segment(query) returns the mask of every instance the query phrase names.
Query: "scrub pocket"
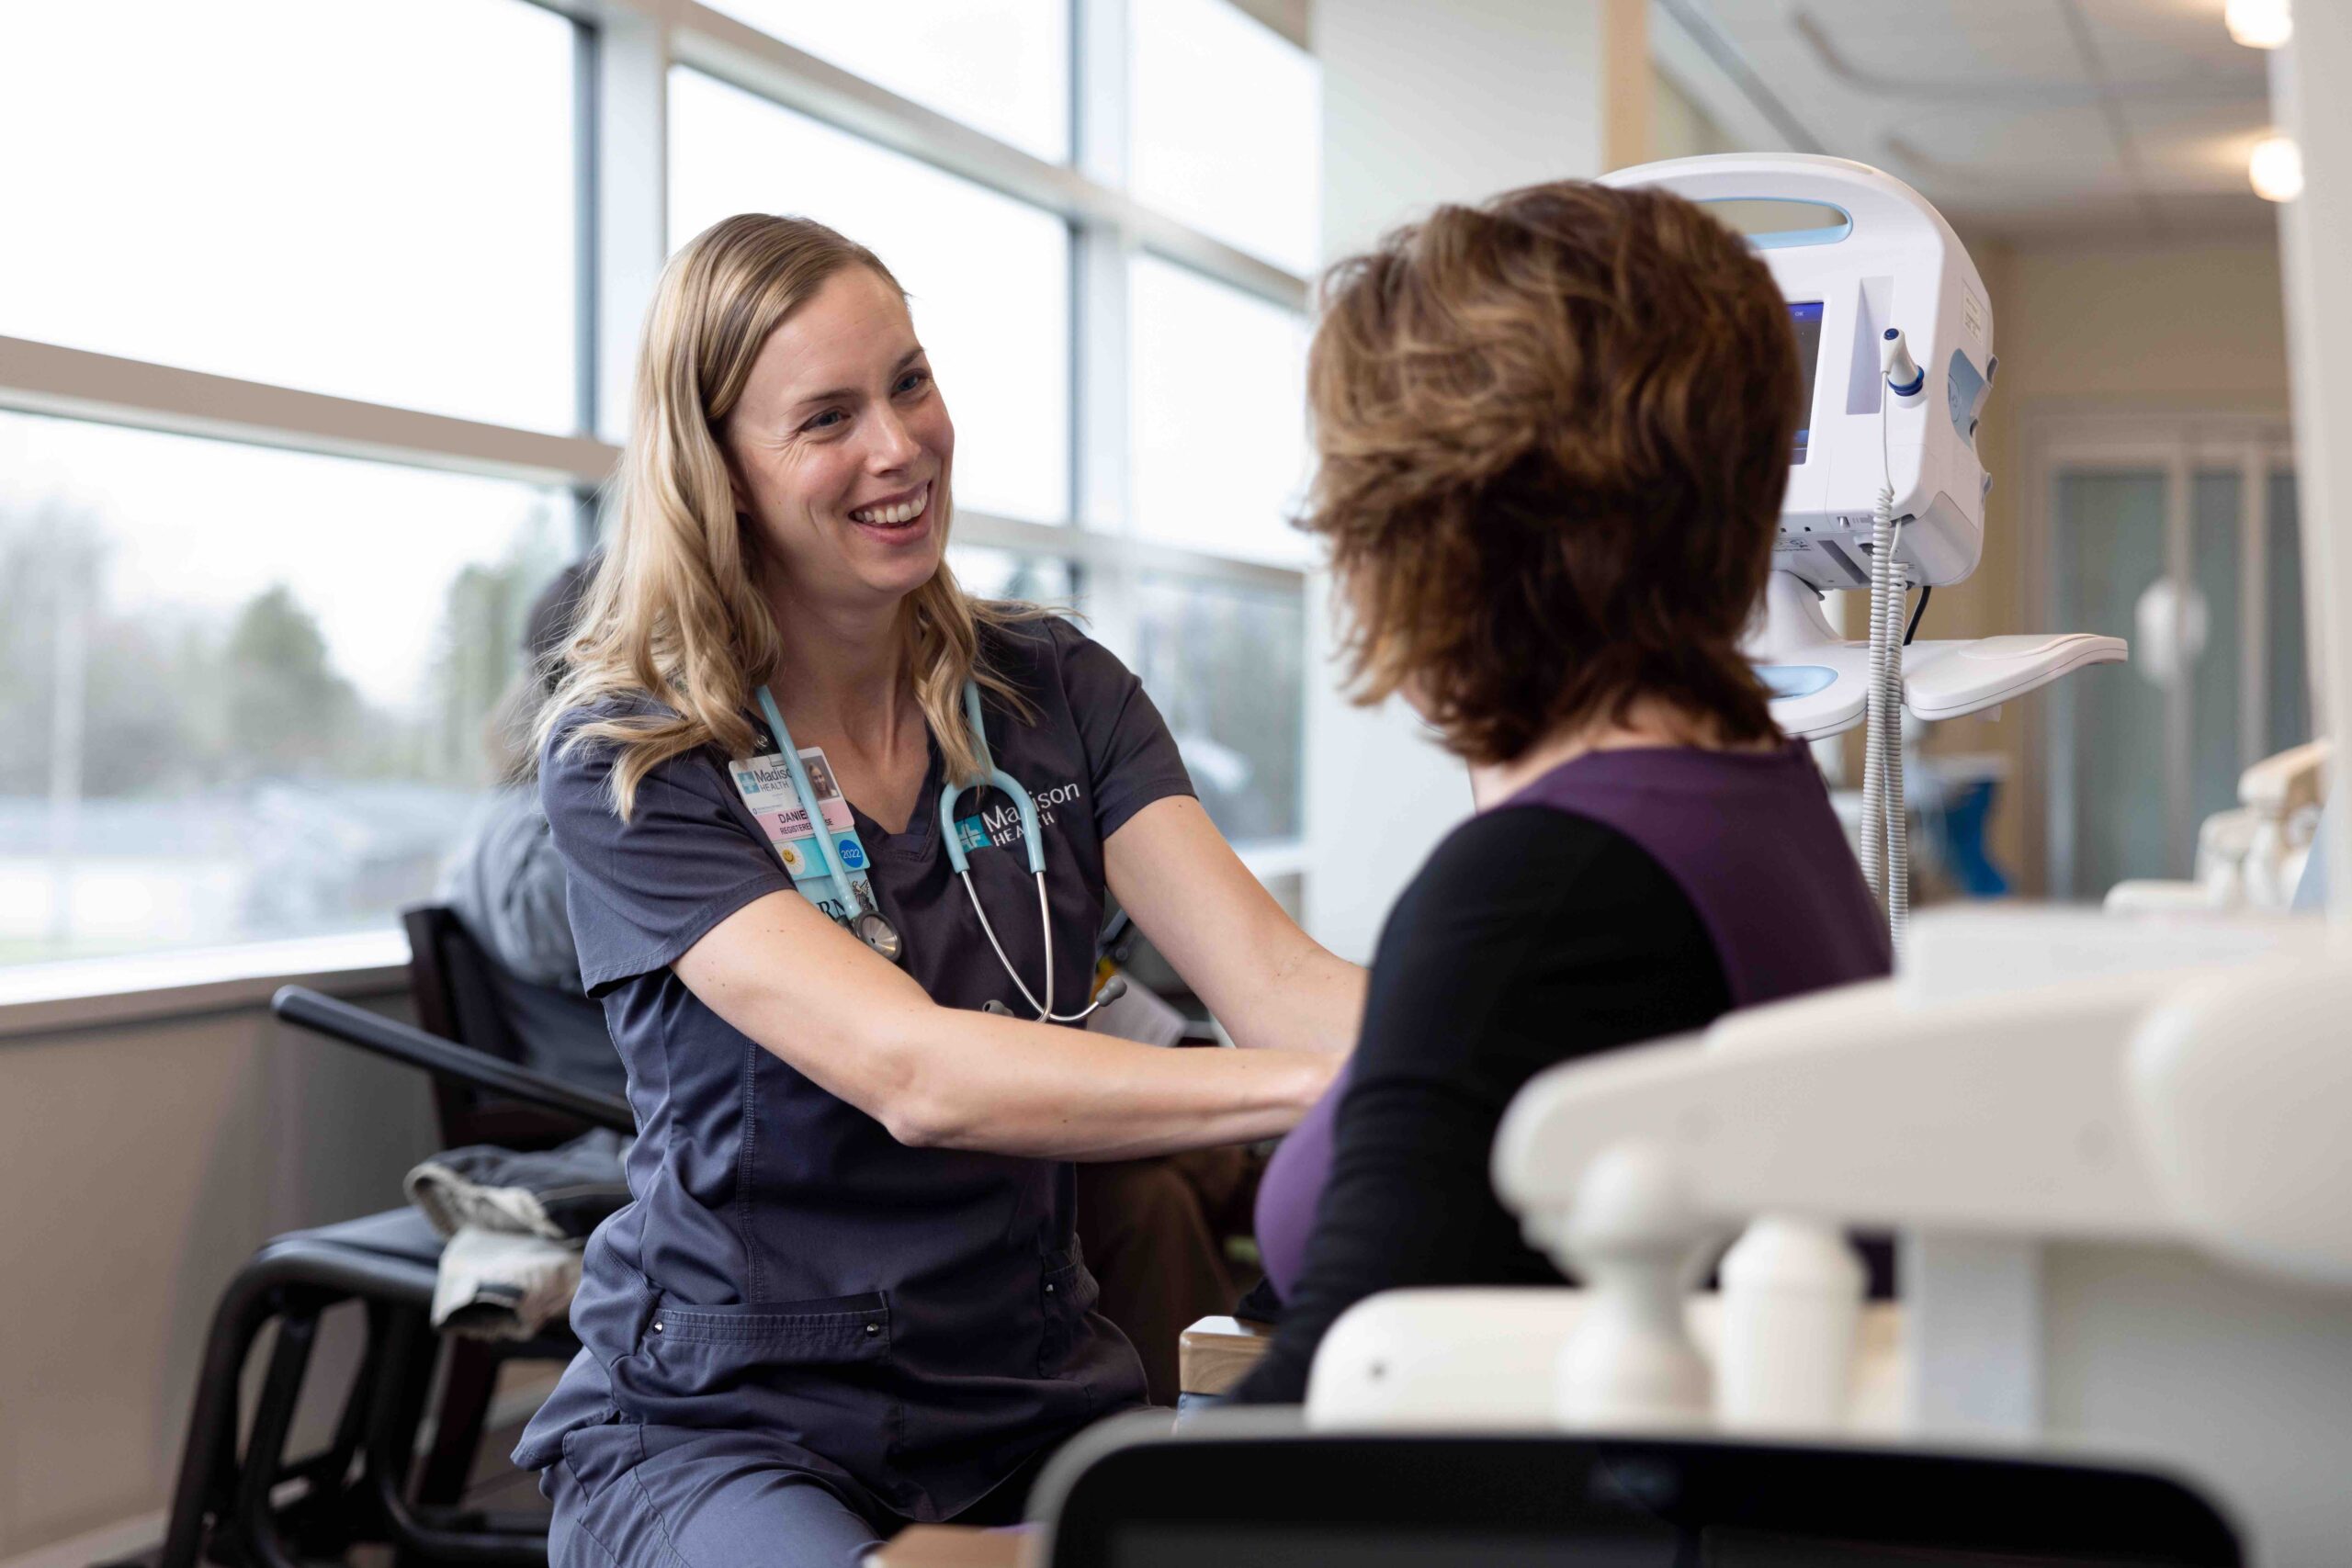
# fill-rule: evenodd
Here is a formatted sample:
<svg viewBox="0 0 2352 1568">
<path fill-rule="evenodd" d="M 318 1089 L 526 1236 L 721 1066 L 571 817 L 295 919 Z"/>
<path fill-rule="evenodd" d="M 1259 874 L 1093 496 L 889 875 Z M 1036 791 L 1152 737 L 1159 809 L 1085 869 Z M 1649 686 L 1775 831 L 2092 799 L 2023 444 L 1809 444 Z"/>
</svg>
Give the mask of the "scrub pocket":
<svg viewBox="0 0 2352 1568">
<path fill-rule="evenodd" d="M 1039 1376 L 1053 1377 L 1060 1375 L 1077 1350 L 1091 1333 L 1086 1319 L 1099 1298 L 1099 1285 L 1083 1262 L 1081 1248 L 1075 1247 L 1046 1255 L 1040 1289 L 1043 1323 L 1038 1365 Z"/>
<path fill-rule="evenodd" d="M 636 1354 L 616 1367 L 616 1383 L 625 1379 L 639 1417 L 656 1425 L 757 1429 L 832 1459 L 856 1474 L 881 1465 L 903 1422 L 899 1402 L 889 1386 L 892 1314 L 882 1292 L 744 1306 L 687 1307 L 663 1299 L 650 1312 Z"/>
<path fill-rule="evenodd" d="M 833 1364 L 885 1359 L 889 1348 L 889 1310 L 880 1292 L 856 1295 L 791 1303 L 716 1307 L 685 1307 L 664 1301 L 656 1303 L 646 1331 L 645 1347 L 653 1351 L 674 1350 L 681 1358 L 706 1359 L 717 1367 L 746 1349 L 756 1349 L 763 1359 L 792 1364 Z"/>
</svg>

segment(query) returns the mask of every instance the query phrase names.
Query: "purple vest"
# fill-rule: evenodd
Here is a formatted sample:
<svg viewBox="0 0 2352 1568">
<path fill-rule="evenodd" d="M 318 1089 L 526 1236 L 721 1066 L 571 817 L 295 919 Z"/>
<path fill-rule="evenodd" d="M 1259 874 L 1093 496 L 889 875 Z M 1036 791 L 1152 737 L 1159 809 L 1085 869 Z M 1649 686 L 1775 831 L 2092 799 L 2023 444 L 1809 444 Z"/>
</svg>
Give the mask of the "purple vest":
<svg viewBox="0 0 2352 1568">
<path fill-rule="evenodd" d="M 1723 752 L 1676 747 L 1590 752 L 1543 775 L 1501 804 L 1546 807 L 1587 817 L 1623 834 L 1657 861 L 1686 895 L 1713 940 L 1736 1009 L 1889 974 L 1892 952 L 1883 917 L 1870 895 L 1812 759 L 1802 742 L 1770 752 Z"/>
<path fill-rule="evenodd" d="M 1681 747 L 1592 751 L 1555 768 L 1499 805 L 1547 807 L 1590 818 L 1622 834 L 1651 856 L 1682 890 L 1712 939 L 1735 1010 L 1887 975 L 1892 952 L 1884 921 L 1828 801 L 1826 787 L 1803 742 L 1768 752 L 1724 752 Z M 1278 1149 L 1261 1185 L 1257 1210 L 1258 1236 L 1268 1276 L 1285 1298 L 1295 1286 L 1317 1201 L 1330 1165 L 1337 1108 L 1349 1080 L 1345 1073 Z"/>
</svg>

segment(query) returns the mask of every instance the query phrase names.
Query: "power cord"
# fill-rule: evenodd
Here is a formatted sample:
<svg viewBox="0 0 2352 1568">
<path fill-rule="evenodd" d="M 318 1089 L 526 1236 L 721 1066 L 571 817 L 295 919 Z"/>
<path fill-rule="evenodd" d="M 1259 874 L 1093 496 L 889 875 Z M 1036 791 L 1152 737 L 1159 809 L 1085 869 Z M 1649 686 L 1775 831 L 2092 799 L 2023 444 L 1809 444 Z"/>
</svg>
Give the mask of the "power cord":
<svg viewBox="0 0 2352 1568">
<path fill-rule="evenodd" d="M 1903 639 L 1903 646 L 1907 647 L 1914 641 L 1932 593 L 1932 586 L 1922 585 L 1918 601 L 1911 615 L 1907 629 Z"/>
</svg>

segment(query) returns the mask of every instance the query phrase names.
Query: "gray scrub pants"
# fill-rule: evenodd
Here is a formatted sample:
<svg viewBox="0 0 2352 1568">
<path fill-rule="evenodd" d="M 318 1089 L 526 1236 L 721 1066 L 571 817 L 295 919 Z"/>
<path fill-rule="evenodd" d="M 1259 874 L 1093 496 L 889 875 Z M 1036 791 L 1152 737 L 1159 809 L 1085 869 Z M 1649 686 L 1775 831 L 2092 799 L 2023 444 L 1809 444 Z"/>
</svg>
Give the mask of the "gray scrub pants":
<svg viewBox="0 0 2352 1568">
<path fill-rule="evenodd" d="M 562 1459 L 543 1472 L 543 1486 L 553 1504 L 548 1546 L 549 1568 L 850 1568 L 905 1522 L 883 1509 L 873 1521 L 824 1483 L 777 1462 L 773 1450 L 744 1431 L 696 1430 L 616 1423 L 580 1428 L 565 1438 Z M 998 1524 L 1015 1522 L 1040 1456 L 958 1517 L 958 1523 Z"/>
</svg>

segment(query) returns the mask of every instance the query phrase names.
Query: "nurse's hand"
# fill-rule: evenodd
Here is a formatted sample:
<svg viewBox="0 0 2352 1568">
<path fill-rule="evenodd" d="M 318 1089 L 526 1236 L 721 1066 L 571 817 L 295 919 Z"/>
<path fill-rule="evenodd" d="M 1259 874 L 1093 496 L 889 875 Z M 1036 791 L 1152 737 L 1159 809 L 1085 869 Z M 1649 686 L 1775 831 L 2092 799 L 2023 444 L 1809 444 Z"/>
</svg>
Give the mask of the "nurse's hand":
<svg viewBox="0 0 2352 1568">
<path fill-rule="evenodd" d="M 1366 971 L 1330 953 L 1298 926 L 1240 861 L 1194 798 L 1168 795 L 1140 809 L 1104 841 L 1106 882 L 1120 904 L 1239 1045 L 1344 1053 L 1351 1051 L 1360 1032 L 1367 981 Z"/>
<path fill-rule="evenodd" d="M 1168 1050 L 1077 1030 L 940 1007 L 904 972 L 883 960 L 793 891 L 778 891 L 745 906 L 707 932 L 673 966 L 684 985 L 719 1017 L 826 1090 L 876 1118 L 901 1143 L 1063 1159 L 1121 1159 L 1275 1136 L 1293 1126 L 1330 1083 L 1342 1058 L 1332 1052 Z"/>
</svg>

